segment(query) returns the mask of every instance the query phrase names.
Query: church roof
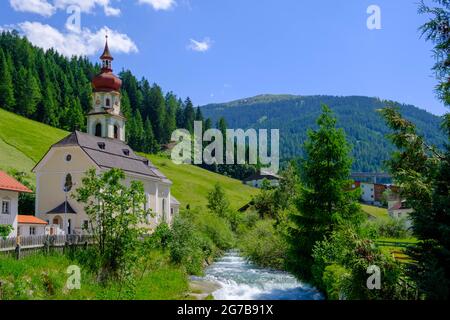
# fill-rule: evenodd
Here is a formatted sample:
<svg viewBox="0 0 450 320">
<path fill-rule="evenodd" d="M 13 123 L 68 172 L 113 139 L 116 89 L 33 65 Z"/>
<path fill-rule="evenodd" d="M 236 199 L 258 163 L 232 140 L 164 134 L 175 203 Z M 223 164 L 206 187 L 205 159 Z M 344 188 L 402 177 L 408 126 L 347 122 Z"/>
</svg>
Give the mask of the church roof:
<svg viewBox="0 0 450 320">
<path fill-rule="evenodd" d="M 130 173 L 134 173 L 159 179 L 164 182 L 171 183 L 171 181 L 166 178 L 164 174 L 159 171 L 149 160 L 136 154 L 128 145 L 121 141 L 116 139 L 104 138 L 94 136 L 83 132 L 75 131 L 62 140 L 52 146 L 54 147 L 78 146 L 100 167 L 104 169 L 118 168 Z"/>
</svg>

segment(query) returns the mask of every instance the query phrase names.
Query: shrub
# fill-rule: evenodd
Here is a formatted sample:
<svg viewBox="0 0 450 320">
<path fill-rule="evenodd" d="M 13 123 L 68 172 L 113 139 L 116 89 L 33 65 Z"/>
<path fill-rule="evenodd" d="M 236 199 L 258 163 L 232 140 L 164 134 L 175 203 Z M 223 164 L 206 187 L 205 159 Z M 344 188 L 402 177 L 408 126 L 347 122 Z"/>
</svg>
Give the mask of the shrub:
<svg viewBox="0 0 450 320">
<path fill-rule="evenodd" d="M 350 285 L 351 277 L 351 272 L 345 268 L 337 264 L 333 264 L 326 267 L 323 274 L 322 279 L 328 299 L 333 300 L 342 300 L 345 296 L 345 292 L 347 292 Z"/>
<path fill-rule="evenodd" d="M 245 256 L 254 262 L 261 266 L 282 269 L 285 267 L 286 245 L 284 238 L 280 235 L 274 226 L 274 220 L 261 220 L 255 223 L 254 229 L 251 229 L 239 239 L 239 247 Z"/>
</svg>

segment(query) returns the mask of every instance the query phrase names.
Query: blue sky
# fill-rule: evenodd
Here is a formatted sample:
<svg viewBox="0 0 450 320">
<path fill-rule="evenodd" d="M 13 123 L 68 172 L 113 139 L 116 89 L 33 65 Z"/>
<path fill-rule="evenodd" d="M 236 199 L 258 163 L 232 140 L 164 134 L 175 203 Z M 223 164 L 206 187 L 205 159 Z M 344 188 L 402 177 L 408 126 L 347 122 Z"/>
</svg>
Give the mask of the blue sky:
<svg viewBox="0 0 450 320">
<path fill-rule="evenodd" d="M 4 29 L 16 28 L 37 45 L 45 48 L 55 47 L 64 54 L 87 54 L 94 62 L 99 56 L 106 31 L 110 36 L 110 46 L 116 59 L 114 66 L 116 72 L 126 67 L 139 77 L 143 76 L 161 85 L 165 91 L 170 90 L 183 97 L 190 96 L 196 105 L 227 101 L 262 94 L 296 94 L 367 95 L 413 104 L 436 114 L 447 111 L 435 97 L 433 89 L 436 84 L 431 68 L 433 64 L 432 45 L 421 38 L 418 28 L 427 18 L 417 14 L 417 0 L 407 0 L 186 0 L 5 0 L 0 3 L 0 27 Z M 367 8 L 373 4 L 381 9 L 381 30 L 368 30 L 366 23 L 368 17 Z M 66 26 L 69 15 L 65 10 L 74 3 L 81 9 L 81 31 Z"/>
</svg>

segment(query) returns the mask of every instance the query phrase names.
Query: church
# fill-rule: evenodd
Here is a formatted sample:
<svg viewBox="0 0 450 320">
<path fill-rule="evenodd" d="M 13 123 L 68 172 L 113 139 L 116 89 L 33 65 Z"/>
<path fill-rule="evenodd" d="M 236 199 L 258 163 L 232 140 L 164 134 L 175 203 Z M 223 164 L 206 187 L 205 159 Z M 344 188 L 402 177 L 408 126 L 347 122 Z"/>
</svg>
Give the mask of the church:
<svg viewBox="0 0 450 320">
<path fill-rule="evenodd" d="M 36 216 L 48 223 L 48 234 L 52 235 L 85 234 L 89 223 L 88 217 L 84 211 L 84 206 L 75 200 L 71 196 L 81 184 L 82 179 L 90 168 L 94 168 L 99 174 L 114 168 L 122 169 L 126 175 L 125 184 L 135 181 L 141 181 L 144 186 L 146 197 L 146 209 L 150 209 L 154 214 L 148 217 L 147 222 L 150 231 L 162 222 L 171 223 L 174 215 L 178 213 L 180 204 L 171 194 L 171 188 L 172 182 L 168 179 L 147 159 L 136 154 L 125 142 L 126 120 L 121 111 L 121 96 L 120 89 L 123 82 L 113 72 L 112 65 L 113 59 L 106 40 L 104 52 L 100 58 L 102 62 L 101 72 L 92 79 L 93 92 L 92 107 L 87 116 L 87 133 L 76 131 L 52 146 L 32 171 L 36 174 Z"/>
</svg>

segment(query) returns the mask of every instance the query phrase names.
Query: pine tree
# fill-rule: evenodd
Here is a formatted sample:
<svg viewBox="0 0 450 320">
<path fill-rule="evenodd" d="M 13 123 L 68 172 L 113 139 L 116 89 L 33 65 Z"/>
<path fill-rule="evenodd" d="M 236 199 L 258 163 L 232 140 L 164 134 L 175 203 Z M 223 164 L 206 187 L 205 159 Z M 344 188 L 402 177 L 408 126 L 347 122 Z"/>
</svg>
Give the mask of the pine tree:
<svg viewBox="0 0 450 320">
<path fill-rule="evenodd" d="M 171 92 L 167 94 L 165 99 L 166 109 L 165 126 L 164 124 L 166 136 L 164 137 L 164 141 L 166 142 L 170 142 L 171 136 L 173 132 L 177 129 L 176 121 L 176 117 L 178 109 L 178 103 L 176 97 L 173 93 L 171 93 Z"/>
<path fill-rule="evenodd" d="M 193 133 L 194 128 L 195 112 L 192 102 L 188 96 L 184 104 L 183 117 L 184 125 L 183 123 L 183 128 L 187 130 L 192 133 Z"/>
<path fill-rule="evenodd" d="M 291 249 L 291 262 L 293 270 L 303 279 L 311 280 L 312 276 L 311 268 L 313 264 L 312 251 L 315 244 L 331 234 L 339 225 L 346 223 L 358 223 L 360 216 L 360 209 L 357 201 L 358 193 L 347 191 L 351 184 L 349 180 L 352 161 L 349 156 L 350 149 L 346 140 L 343 130 L 336 128 L 336 120 L 327 106 L 323 106 L 323 112 L 317 121 L 319 129 L 315 131 L 310 130 L 308 134 L 309 139 L 304 143 L 305 157 L 301 167 L 302 171 L 299 199 L 296 201 L 297 211 L 291 214 L 291 219 L 294 225 L 289 232 L 289 241 Z"/>
<path fill-rule="evenodd" d="M 14 90 L 12 79 L 11 70 L 7 62 L 7 59 L 3 51 L 0 47 L 0 107 L 12 111 L 15 105 Z"/>
<path fill-rule="evenodd" d="M 30 117 L 36 112 L 38 103 L 40 102 L 42 98 L 38 82 L 31 72 L 29 72 L 23 67 L 21 67 L 18 74 L 18 78 L 16 84 L 15 98 L 17 106 L 16 110 L 18 113 L 27 117 Z"/>
<path fill-rule="evenodd" d="M 147 116 L 147 118 L 144 124 L 144 149 L 143 151 L 147 153 L 155 153 L 158 151 L 159 147 L 153 133 L 153 128 L 150 120 Z"/>
<path fill-rule="evenodd" d="M 203 115 L 201 111 L 201 108 L 199 107 L 197 107 L 196 110 L 195 120 L 197 121 L 201 121 L 203 122 L 204 120 Z"/>
<path fill-rule="evenodd" d="M 149 97 L 147 98 L 149 101 L 149 106 L 150 110 L 149 115 L 153 125 L 153 130 L 155 137 L 158 142 L 162 144 L 166 142 L 166 138 L 168 135 L 165 126 L 166 111 L 165 108 L 165 100 L 161 89 L 158 85 L 154 84 L 151 88 L 149 92 Z"/>
</svg>

